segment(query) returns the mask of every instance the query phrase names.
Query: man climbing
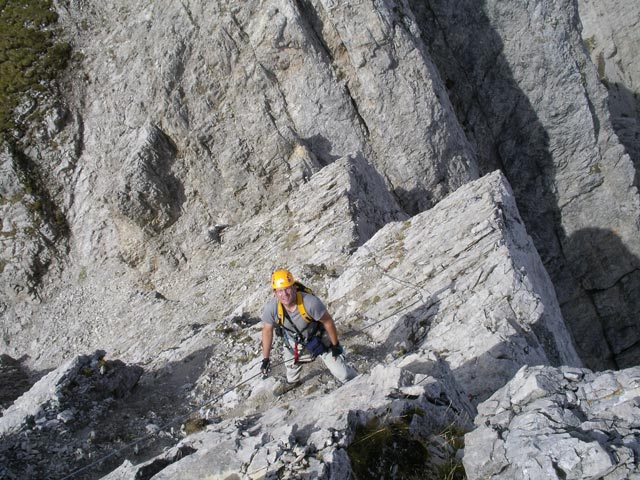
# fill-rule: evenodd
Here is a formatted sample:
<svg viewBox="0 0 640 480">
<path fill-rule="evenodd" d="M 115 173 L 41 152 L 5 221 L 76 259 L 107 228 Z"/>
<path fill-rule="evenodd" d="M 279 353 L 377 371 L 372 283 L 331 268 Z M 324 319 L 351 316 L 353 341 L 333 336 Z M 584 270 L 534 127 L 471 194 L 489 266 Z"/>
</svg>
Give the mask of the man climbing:
<svg viewBox="0 0 640 480">
<path fill-rule="evenodd" d="M 264 307 L 262 313 L 262 348 L 263 352 L 262 371 L 265 377 L 269 371 L 271 350 L 274 330 L 282 338 L 284 346 L 283 351 L 288 385 L 296 385 L 300 380 L 302 364 L 313 360 L 317 357 L 321 358 L 331 373 L 341 382 L 345 382 L 355 377 L 357 372 L 344 361 L 343 350 L 339 342 L 336 326 L 322 301 L 301 284 L 295 281 L 290 271 L 281 269 L 272 273 L 271 284 L 275 296 Z"/>
</svg>

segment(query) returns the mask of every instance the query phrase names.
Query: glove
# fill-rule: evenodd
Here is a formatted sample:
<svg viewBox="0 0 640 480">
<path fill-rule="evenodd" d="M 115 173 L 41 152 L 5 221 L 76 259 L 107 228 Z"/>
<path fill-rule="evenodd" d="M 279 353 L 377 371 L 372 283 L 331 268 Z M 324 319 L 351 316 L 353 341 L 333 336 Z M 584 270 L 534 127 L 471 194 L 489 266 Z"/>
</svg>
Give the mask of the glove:
<svg viewBox="0 0 640 480">
<path fill-rule="evenodd" d="M 344 353 L 344 349 L 339 343 L 335 345 L 331 345 L 331 349 L 332 355 L 335 359 L 336 358 Z"/>
<path fill-rule="evenodd" d="M 263 375 L 263 378 L 268 376 L 268 375 L 270 371 L 270 359 L 265 357 L 262 361 L 261 367 L 261 371 Z"/>
</svg>

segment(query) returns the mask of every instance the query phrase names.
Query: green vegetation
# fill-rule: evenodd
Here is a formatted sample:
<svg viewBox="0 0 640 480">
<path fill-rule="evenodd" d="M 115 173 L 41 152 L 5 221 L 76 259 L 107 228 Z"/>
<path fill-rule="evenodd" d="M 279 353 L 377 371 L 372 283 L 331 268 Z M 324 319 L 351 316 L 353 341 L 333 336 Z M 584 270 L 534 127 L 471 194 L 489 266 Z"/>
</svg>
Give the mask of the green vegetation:
<svg viewBox="0 0 640 480">
<path fill-rule="evenodd" d="M 597 45 L 597 43 L 595 37 L 596 36 L 592 36 L 585 39 L 584 40 L 584 44 L 590 55 L 593 51 L 594 51 Z"/>
<path fill-rule="evenodd" d="M 461 458 L 457 457 L 456 453 L 460 450 L 464 450 L 464 436 L 466 432 L 457 425 L 450 425 L 437 435 L 445 444 L 449 453 L 446 457 L 444 463 L 438 465 L 436 469 L 438 478 L 445 480 L 456 480 L 466 478 L 463 464 Z"/>
<path fill-rule="evenodd" d="M 375 478 L 422 479 L 429 459 L 429 453 L 421 442 L 412 438 L 409 431 L 408 424 L 404 418 L 384 423 L 375 416 L 368 423 L 357 427 L 354 440 L 347 449 L 355 479 L 360 480 Z"/>
<path fill-rule="evenodd" d="M 209 423 L 205 418 L 200 417 L 190 418 L 182 425 L 187 436 L 205 429 Z"/>
<path fill-rule="evenodd" d="M 409 425 L 413 415 L 423 416 L 424 412 L 414 409 L 401 417 L 386 422 L 375 417 L 365 424 L 357 427 L 354 440 L 347 448 L 355 479 L 360 480 L 372 478 L 389 479 L 425 480 L 434 479 L 460 480 L 466 478 L 463 466 L 460 459 L 456 457 L 456 452 L 464 447 L 464 432 L 459 427 L 452 425 L 436 436 L 440 439 L 434 443 L 414 438 L 409 430 Z M 435 459 L 432 453 L 434 449 L 440 452 Z"/>
<path fill-rule="evenodd" d="M 56 32 L 52 27 L 57 21 L 58 17 L 50 0 L 0 0 L 0 141 L 5 142 L 12 130 L 24 128 L 16 117 L 16 110 L 21 103 L 28 99 L 34 103 L 33 112 L 37 111 L 37 96 L 47 91 L 50 83 L 66 65 L 71 53 L 71 48 L 68 43 L 56 42 Z"/>
</svg>

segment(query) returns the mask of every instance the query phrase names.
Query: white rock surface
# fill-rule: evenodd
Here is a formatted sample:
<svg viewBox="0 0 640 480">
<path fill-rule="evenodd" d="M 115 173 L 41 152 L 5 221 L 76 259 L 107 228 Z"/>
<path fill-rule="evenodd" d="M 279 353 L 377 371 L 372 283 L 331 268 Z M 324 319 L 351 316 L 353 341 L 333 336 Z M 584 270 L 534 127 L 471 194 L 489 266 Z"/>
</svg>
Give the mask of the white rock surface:
<svg viewBox="0 0 640 480">
<path fill-rule="evenodd" d="M 640 413 L 636 399 L 640 391 L 640 369 L 634 368 L 614 372 L 608 371 L 595 373 L 586 369 L 541 367 L 523 367 L 507 385 L 478 407 L 478 415 L 475 420 L 476 429 L 465 436 L 465 453 L 463 461 L 469 479 L 503 478 L 523 478 L 523 474 L 532 479 L 574 479 L 595 478 L 610 479 L 638 478 L 640 471 L 637 456 L 640 446 L 638 440 Z"/>
<path fill-rule="evenodd" d="M 640 262 L 640 208 L 634 164 L 617 137 L 608 108 L 606 91 L 586 50 L 580 32 L 579 2 L 539 0 L 523 3 L 489 1 L 481 6 L 472 0 L 460 2 L 410 2 L 458 116 L 478 154 L 478 161 L 483 172 L 502 169 L 514 191 L 522 218 L 554 283 L 564 318 L 574 332 L 578 350 L 586 364 L 596 368 L 611 368 L 636 365 L 640 332 L 635 325 L 640 310 L 635 293 L 640 288 L 638 273 Z M 618 6 L 599 5 L 595 11 L 610 10 L 610 14 L 596 17 L 602 29 L 618 32 L 633 45 L 639 46 L 615 18 L 628 12 L 631 25 L 636 21 L 637 2 Z M 604 41 L 603 47 L 614 49 L 612 42 Z M 582 2 L 587 11 L 592 2 Z"/>
<path fill-rule="evenodd" d="M 485 399 L 507 382 L 520 367 L 526 364 L 581 365 L 561 315 L 552 285 L 520 217 L 509 185 L 498 171 L 462 187 L 430 210 L 405 221 L 388 224 L 351 257 L 341 277 L 331 285 L 329 297 L 338 317 L 360 329 L 370 328 L 369 334 L 383 352 L 431 351 L 447 362 L 455 378 L 476 402 Z"/>
<path fill-rule="evenodd" d="M 640 163 L 640 103 L 638 96 L 640 92 L 640 67 L 636 59 L 637 50 L 640 43 L 640 32 L 638 28 L 640 21 L 640 5 L 636 2 L 627 2 L 579 0 L 580 19 L 583 27 L 582 36 L 591 58 L 597 69 L 600 79 L 607 88 L 609 96 L 608 103 L 615 131 L 634 162 L 637 170 Z"/>
</svg>

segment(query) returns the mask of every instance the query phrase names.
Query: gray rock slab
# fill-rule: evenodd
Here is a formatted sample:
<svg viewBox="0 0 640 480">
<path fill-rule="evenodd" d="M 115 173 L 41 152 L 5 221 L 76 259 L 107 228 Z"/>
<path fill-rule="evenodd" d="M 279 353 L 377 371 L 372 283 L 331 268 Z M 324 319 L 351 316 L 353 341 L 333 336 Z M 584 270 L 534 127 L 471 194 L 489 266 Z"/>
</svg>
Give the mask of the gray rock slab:
<svg viewBox="0 0 640 480">
<path fill-rule="evenodd" d="M 424 349 L 435 353 L 448 364 L 454 376 L 476 402 L 485 399 L 509 380 L 521 366 L 530 364 L 581 365 L 562 317 L 552 284 L 520 217 L 510 186 L 501 173 L 495 172 L 457 190 L 430 210 L 403 222 L 394 222 L 384 227 L 352 256 L 343 273 L 331 286 L 329 297 L 337 318 L 367 332 L 384 352 Z"/>
<path fill-rule="evenodd" d="M 511 381 L 479 406 L 475 423 L 477 428 L 465 436 L 465 452 L 463 460 L 468 479 L 493 478 L 522 478 L 523 472 L 527 472 L 527 478 L 568 479 L 600 478 L 607 479 L 637 478 L 640 473 L 637 456 L 640 446 L 638 442 L 638 414 L 637 398 L 640 391 L 640 369 L 634 368 L 618 371 L 592 372 L 586 369 L 539 367 L 522 367 Z"/>
</svg>

